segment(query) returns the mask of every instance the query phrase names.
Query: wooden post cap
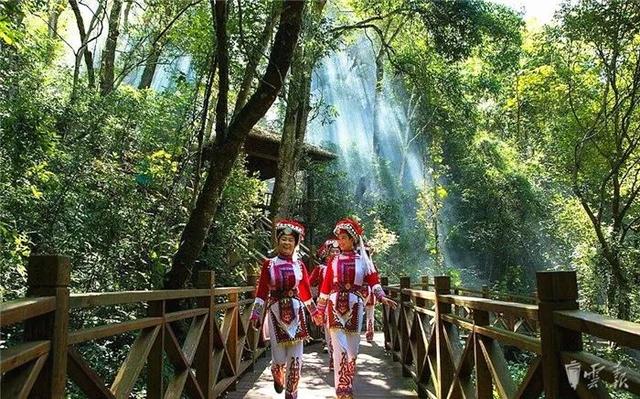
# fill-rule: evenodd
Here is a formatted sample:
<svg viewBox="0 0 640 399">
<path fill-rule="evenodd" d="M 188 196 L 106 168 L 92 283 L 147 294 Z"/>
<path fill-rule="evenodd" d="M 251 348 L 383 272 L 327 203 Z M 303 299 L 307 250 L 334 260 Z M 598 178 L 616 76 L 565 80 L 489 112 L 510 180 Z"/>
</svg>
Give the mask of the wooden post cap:
<svg viewBox="0 0 640 399">
<path fill-rule="evenodd" d="M 451 285 L 451 280 L 450 276 L 435 276 L 434 281 L 435 291 L 439 293 L 450 293 Z"/>
<path fill-rule="evenodd" d="M 410 282 L 410 277 L 408 276 L 401 276 L 400 279 L 400 287 L 403 288 L 410 288 L 411 283 Z"/>
<path fill-rule="evenodd" d="M 427 289 L 429 285 L 429 276 L 427 275 L 423 275 L 425 276 L 421 276 L 421 284 L 423 289 Z"/>
<path fill-rule="evenodd" d="M 198 272 L 197 281 L 197 286 L 200 288 L 213 288 L 215 285 L 215 273 L 214 271 L 206 270 L 202 270 Z"/>
<path fill-rule="evenodd" d="M 70 280 L 70 275 L 71 263 L 69 257 L 57 255 L 33 255 L 29 257 L 27 269 L 27 283 L 29 287 L 65 287 L 69 286 Z"/>
<path fill-rule="evenodd" d="M 578 296 L 577 277 L 575 271 L 544 271 L 536 273 L 537 285 L 537 296 L 539 301 L 554 302 L 560 302 L 577 300 Z"/>
</svg>

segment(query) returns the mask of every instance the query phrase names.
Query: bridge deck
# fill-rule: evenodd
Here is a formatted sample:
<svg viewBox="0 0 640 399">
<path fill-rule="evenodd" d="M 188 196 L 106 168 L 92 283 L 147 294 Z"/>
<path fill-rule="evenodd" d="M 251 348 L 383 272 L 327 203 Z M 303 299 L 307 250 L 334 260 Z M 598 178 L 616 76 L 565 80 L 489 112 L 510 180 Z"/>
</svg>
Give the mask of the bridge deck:
<svg viewBox="0 0 640 399">
<path fill-rule="evenodd" d="M 391 361 L 390 355 L 385 353 L 382 333 L 376 333 L 374 342 L 370 344 L 363 339 L 360 346 L 360 353 L 357 360 L 357 373 L 354 389 L 355 397 L 364 399 L 383 398 L 417 398 L 413 381 L 409 378 L 403 378 L 399 364 Z M 316 399 L 335 398 L 333 387 L 333 373 L 328 370 L 328 354 L 322 352 L 322 346 L 316 343 L 305 346 L 302 376 L 299 386 L 298 398 L 312 398 Z M 264 358 L 259 359 L 256 363 L 254 372 L 249 372 L 240 379 L 236 387 L 236 391 L 228 393 L 227 399 L 257 399 L 282 398 L 285 394 L 276 394 L 273 388 L 273 381 L 269 370 L 270 360 L 269 351 Z"/>
</svg>

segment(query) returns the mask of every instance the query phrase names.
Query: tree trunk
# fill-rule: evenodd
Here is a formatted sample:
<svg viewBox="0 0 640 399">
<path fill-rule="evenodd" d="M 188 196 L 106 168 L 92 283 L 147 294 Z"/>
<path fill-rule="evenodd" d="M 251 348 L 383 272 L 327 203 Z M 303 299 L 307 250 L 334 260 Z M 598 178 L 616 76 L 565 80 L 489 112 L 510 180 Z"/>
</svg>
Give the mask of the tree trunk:
<svg viewBox="0 0 640 399">
<path fill-rule="evenodd" d="M 217 46 L 216 48 L 218 64 L 218 95 L 216 107 L 216 120 L 215 125 L 216 137 L 215 141 L 218 146 L 226 140 L 227 128 L 228 101 L 229 79 L 229 54 L 227 42 L 228 40 L 226 29 L 227 17 L 227 3 L 223 0 L 216 0 L 214 5 L 214 0 L 210 0 L 214 11 L 216 28 L 216 40 Z"/>
<path fill-rule="evenodd" d="M 204 137 L 206 128 L 208 121 L 210 101 L 215 75 L 217 68 L 217 58 L 213 55 L 209 55 L 209 68 L 205 90 L 203 104 L 200 118 L 200 124 L 197 136 L 197 161 L 194 176 L 194 185 L 193 200 L 191 205 L 191 209 L 194 208 L 198 196 L 200 183 L 202 165 Z"/>
<path fill-rule="evenodd" d="M 309 110 L 311 75 L 311 67 L 306 65 L 300 54 L 292 65 L 292 76 L 287 101 L 287 105 L 278 157 L 278 164 L 271 203 L 271 213 L 274 218 L 287 216 L 291 211 L 291 198 L 295 188 L 295 176 L 304 148 L 304 140 Z"/>
<path fill-rule="evenodd" d="M 289 69 L 301 26 L 303 2 L 290 0 L 285 2 L 266 71 L 257 89 L 229 126 L 225 140 L 215 145 L 208 174 L 195 206 L 182 232 L 179 248 L 173 258 L 172 268 L 165 277 L 165 288 L 182 288 L 190 278 L 193 264 L 199 255 L 212 222 L 216 214 L 224 186 L 234 164 L 250 130 L 265 114 L 275 100 Z"/>
<path fill-rule="evenodd" d="M 286 217 L 293 211 L 291 201 L 296 185 L 295 176 L 304 151 L 304 143 L 310 106 L 311 80 L 313 68 L 318 58 L 317 54 L 307 50 L 301 44 L 294 55 L 294 59 L 292 63 L 292 71 L 287 99 L 287 105 L 279 150 L 278 163 L 270 207 L 272 218 Z M 322 12 L 325 2 L 315 2 L 315 7 L 312 11 L 313 24 L 306 34 L 311 34 L 314 26 Z"/>
<path fill-rule="evenodd" d="M 373 124 L 373 144 L 374 152 L 378 159 L 383 159 L 381 146 L 381 130 L 379 121 L 380 117 L 380 101 L 382 96 L 382 92 L 384 76 L 384 65 L 383 60 L 384 50 L 382 45 L 375 60 L 376 70 L 376 78 L 374 94 Z"/>
<path fill-rule="evenodd" d="M 78 5 L 77 0 L 68 0 L 74 14 L 81 41 L 81 46 L 79 50 L 84 56 L 85 63 L 87 71 L 88 87 L 92 89 L 95 87 L 95 76 L 93 55 L 88 46 L 88 36 L 90 32 L 87 32 L 85 28 L 83 19 Z M 100 4 L 96 12 L 96 13 L 100 13 Z"/>
<path fill-rule="evenodd" d="M 125 0 L 125 4 L 126 3 L 123 15 L 122 28 L 125 32 L 128 30 L 129 24 L 129 20 L 131 9 L 133 4 L 133 0 Z"/>
<path fill-rule="evenodd" d="M 165 43 L 167 42 L 166 35 L 168 28 L 171 24 L 163 28 L 159 26 L 152 36 L 152 46 L 145 62 L 145 67 L 138 86 L 138 89 L 142 90 L 150 87 L 152 83 Z M 165 18 L 171 20 L 174 9 L 173 7 L 165 7 Z M 126 24 L 128 20 L 128 12 L 126 9 L 123 25 L 126 30 Z M 127 2 L 127 8 L 130 8 L 132 2 Z M 177 17 L 174 17 L 173 20 L 174 22 Z"/>
<path fill-rule="evenodd" d="M 161 53 L 161 43 L 156 43 L 152 48 L 145 65 L 140 82 L 139 81 L 138 89 L 142 90 L 150 87 L 152 83 Z"/>
<path fill-rule="evenodd" d="M 49 38 L 55 38 L 58 34 L 58 24 L 59 18 L 62 12 L 65 8 L 61 0 L 55 0 L 49 6 L 49 12 L 47 24 L 48 26 L 48 34 Z"/>
<path fill-rule="evenodd" d="M 246 103 L 257 68 L 261 57 L 265 50 L 272 35 L 273 30 L 277 21 L 277 17 L 281 10 L 279 2 L 272 2 L 271 11 L 267 19 L 263 30 L 258 41 L 250 53 L 238 94 L 236 100 L 233 116 L 234 118 L 239 111 Z"/>
<path fill-rule="evenodd" d="M 122 0 L 114 0 L 109 16 L 108 30 L 108 34 L 105 47 L 102 53 L 102 58 L 100 82 L 100 93 L 103 97 L 107 95 L 113 90 L 115 73 L 115 59 L 117 44 L 119 33 L 119 23 L 122 6 Z"/>
</svg>

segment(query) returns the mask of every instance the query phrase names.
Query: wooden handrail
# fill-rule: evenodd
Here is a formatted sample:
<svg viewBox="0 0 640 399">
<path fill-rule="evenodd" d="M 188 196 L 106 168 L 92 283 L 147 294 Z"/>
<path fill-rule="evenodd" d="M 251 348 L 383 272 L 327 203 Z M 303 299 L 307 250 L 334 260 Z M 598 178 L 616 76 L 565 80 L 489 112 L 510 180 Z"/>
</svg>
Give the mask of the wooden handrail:
<svg viewBox="0 0 640 399">
<path fill-rule="evenodd" d="M 54 311 L 56 307 L 56 298 L 52 296 L 47 297 L 27 298 L 0 303 L 0 327 L 3 327 L 21 322 L 27 319 L 32 318 Z"/>
<path fill-rule="evenodd" d="M 554 322 L 564 328 L 594 336 L 635 349 L 640 349 L 640 324 L 622 320 L 615 319 L 595 313 L 577 310 L 571 311 L 554 311 Z"/>
<path fill-rule="evenodd" d="M 24 342 L 0 350 L 0 369 L 2 373 L 2 398 L 8 395 L 66 398 L 66 382 L 69 377 L 89 397 L 128 397 L 147 363 L 147 397 L 151 398 L 188 396 L 212 398 L 217 397 L 232 386 L 265 350 L 260 334 L 249 325 L 248 318 L 254 299 L 256 276 L 250 276 L 246 285 L 235 287 L 215 287 L 213 272 L 205 271 L 199 273 L 197 288 L 178 290 L 130 291 L 68 294 L 70 262 L 68 258 L 56 256 L 37 256 L 31 258 L 28 267 L 30 291 L 39 296 L 0 304 L 0 321 L 2 327 L 20 323 L 24 324 Z M 136 337 L 110 387 L 83 357 L 76 345 L 126 333 L 134 333 Z M 69 330 L 69 315 L 84 315 L 87 309 L 140 303 L 139 310 L 147 315 L 135 319 L 84 328 L 73 331 Z M 191 308 L 167 313 L 164 306 L 169 301 L 182 299 Z M 183 339 L 179 341 L 175 323 L 181 321 Z M 167 362 L 171 364 L 174 375 L 166 378 Z"/>
<path fill-rule="evenodd" d="M 70 295 L 70 308 L 75 309 L 100 306 L 116 305 L 163 300 L 169 300 L 215 296 L 221 296 L 235 293 L 240 294 L 253 291 L 256 288 L 252 286 L 243 286 L 239 287 L 223 287 L 208 289 L 191 289 L 169 290 L 130 291 L 108 292 L 78 293 Z"/>
<path fill-rule="evenodd" d="M 141 330 L 150 327 L 161 325 L 164 321 L 162 317 L 149 317 L 113 324 L 78 330 L 69 333 L 69 338 L 68 345 L 75 345 L 84 342 L 121 334 L 127 332 Z"/>
<path fill-rule="evenodd" d="M 0 363 L 4 383 L 23 384 L 22 391 L 49 397 L 64 397 L 67 375 L 89 396 L 111 397 L 128 395 L 147 361 L 147 394 L 150 399 L 166 395 L 214 398 L 230 388 L 244 371 L 250 369 L 257 355 L 264 352 L 259 333 L 248 325 L 248 317 L 255 293 L 256 276 L 252 276 L 243 287 L 215 287 L 212 272 L 199 272 L 197 289 L 68 294 L 69 263 L 64 257 L 33 257 L 29 269 L 30 292 L 40 296 L 4 303 L 0 307 L 0 327 L 24 322 L 24 342 L 0 351 Z M 396 311 L 384 306 L 383 317 L 385 346 L 402 365 L 404 375 L 416 379 L 420 397 L 457 398 L 474 383 L 478 398 L 490 398 L 494 389 L 504 398 L 537 397 L 544 389 L 547 399 L 576 398 L 578 394 L 568 386 L 562 362 L 576 361 L 586 367 L 603 364 L 603 379 L 610 382 L 620 370 L 627 374 L 628 391 L 640 394 L 640 377 L 637 372 L 583 351 L 582 334 L 588 334 L 640 350 L 640 325 L 578 310 L 577 301 L 577 280 L 573 272 L 538 273 L 537 305 L 458 294 L 472 291 L 453 287 L 449 277 L 436 277 L 433 284 L 425 277 L 417 290 L 406 277 L 397 285 L 391 285 L 383 278 L 384 290 L 401 305 Z M 79 344 L 134 331 L 138 335 L 112 386 L 107 386 L 75 347 Z M 140 303 L 147 315 L 133 320 L 69 331 L 68 324 L 69 313 L 81 309 Z M 500 344 L 532 353 L 536 357 L 519 386 L 512 382 Z M 173 312 L 165 312 L 165 302 L 177 299 L 190 299 L 191 308 Z M 172 322 L 191 320 L 183 344 L 179 344 Z M 166 360 L 170 362 L 175 373 L 165 384 Z M 462 349 L 460 336 L 466 336 L 466 345 Z M 488 290 L 482 289 L 482 296 L 490 295 Z M 476 377 L 471 379 L 471 370 L 475 370 Z"/>
<path fill-rule="evenodd" d="M 462 286 L 454 286 L 452 290 L 458 291 L 460 294 L 464 292 L 484 296 L 491 297 L 506 298 L 509 300 L 514 300 L 530 302 L 535 302 L 537 298 L 533 295 L 524 295 L 507 292 L 486 289 L 486 290 L 474 288 L 470 288 Z M 426 285 L 414 284 L 410 287 L 422 290 L 435 286 L 430 283 Z"/>
<path fill-rule="evenodd" d="M 438 297 L 439 301 L 450 304 L 467 307 L 473 309 L 491 312 L 508 313 L 533 320 L 538 320 L 538 305 L 533 305 L 523 304 L 515 302 L 508 302 L 483 298 L 454 295 L 448 294 L 450 295 L 442 295 Z"/>
<path fill-rule="evenodd" d="M 186 289 L 182 290 L 160 290 L 138 291 L 105 292 L 79 293 L 70 295 L 70 309 L 78 309 L 90 307 L 116 305 L 163 300 L 170 300 L 202 297 L 211 296 L 213 292 L 212 289 Z"/>
<path fill-rule="evenodd" d="M 3 374 L 22 365 L 49 353 L 50 349 L 50 341 L 33 341 L 29 342 L 21 343 L 13 347 L 3 350 L 2 355 L 0 358 L 0 373 Z"/>
<path fill-rule="evenodd" d="M 395 311 L 384 305 L 382 321 L 386 347 L 403 368 L 403 375 L 412 377 L 416 382 L 419 397 L 444 399 L 465 397 L 492 398 L 495 391 L 503 398 L 537 398 L 544 392 L 547 399 L 572 399 L 580 397 L 606 397 L 606 389 L 602 386 L 590 393 L 583 384 L 574 389 L 570 387 L 566 376 L 565 365 L 572 361 L 580 363 L 586 372 L 596 366 L 603 367 L 603 380 L 613 382 L 615 376 L 626 374 L 626 390 L 640 395 L 640 374 L 636 371 L 583 351 L 582 334 L 588 334 L 634 349 L 640 349 L 640 324 L 610 318 L 602 315 L 578 310 L 577 293 L 577 280 L 574 272 L 539 272 L 537 278 L 537 298 L 493 292 L 483 287 L 483 291 L 451 286 L 450 277 L 422 278 L 421 284 L 411 285 L 408 278 L 401 278 L 400 284 L 388 284 L 388 279 L 382 278 L 383 288 L 400 306 Z M 510 376 L 502 346 L 514 347 L 536 356 L 519 385 Z M 464 348 L 460 336 L 466 336 Z"/>
</svg>

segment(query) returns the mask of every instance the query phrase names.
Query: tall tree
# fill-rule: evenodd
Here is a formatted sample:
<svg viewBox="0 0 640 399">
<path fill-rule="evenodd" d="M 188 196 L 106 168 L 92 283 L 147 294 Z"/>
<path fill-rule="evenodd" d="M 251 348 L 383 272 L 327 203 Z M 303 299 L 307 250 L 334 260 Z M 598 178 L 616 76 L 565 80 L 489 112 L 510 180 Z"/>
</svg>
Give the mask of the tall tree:
<svg viewBox="0 0 640 399">
<path fill-rule="evenodd" d="M 180 288 L 190 279 L 193 264 L 199 255 L 212 222 L 216 214 L 224 186 L 250 130 L 267 111 L 274 102 L 288 72 L 302 23 L 303 2 L 291 0 L 284 2 L 279 24 L 270 53 L 268 65 L 257 89 L 225 130 L 222 122 L 222 114 L 217 123 L 222 133 L 219 137 L 217 128 L 208 174 L 196 203 L 182 232 L 179 247 L 173 258 L 172 267 L 165 277 L 165 288 Z M 218 96 L 227 96 L 229 92 L 219 85 Z M 219 51 L 218 53 L 218 71 L 223 70 Z M 226 109 L 218 108 L 220 112 L 226 116 Z M 225 46 L 226 42 L 218 42 L 216 46 Z M 224 37 L 219 32 L 217 38 Z M 216 15 L 216 21 L 220 16 Z"/>
<path fill-rule="evenodd" d="M 151 36 L 151 47 L 148 54 L 145 59 L 144 69 L 138 87 L 140 89 L 145 89 L 151 86 L 162 53 L 167 43 L 167 35 L 168 29 L 186 9 L 193 4 L 188 4 L 180 10 L 179 7 L 180 3 L 172 1 L 165 4 L 160 2 L 158 5 L 159 10 L 154 10 L 154 13 L 157 13 L 158 20 L 155 22 L 156 26 Z"/>
<path fill-rule="evenodd" d="M 640 49 L 637 38 L 640 33 L 640 6 L 637 2 L 585 0 L 574 7 L 564 9 L 564 32 L 569 40 L 562 54 L 566 54 L 562 76 L 567 88 L 568 120 L 568 132 L 573 139 L 570 160 L 571 179 L 574 193 L 579 199 L 593 226 L 610 280 L 608 295 L 608 305 L 611 313 L 622 319 L 629 319 L 631 308 L 630 293 L 633 269 L 625 255 L 628 251 L 630 235 L 637 234 L 640 227 L 640 208 L 638 202 L 640 191 Z"/>
<path fill-rule="evenodd" d="M 310 22 L 303 31 L 304 42 L 300 42 L 295 52 L 291 67 L 292 71 L 287 94 L 287 103 L 280 144 L 277 169 L 271 201 L 271 213 L 275 218 L 285 216 L 291 212 L 291 197 L 295 188 L 295 176 L 304 152 L 304 144 L 310 107 L 312 71 L 322 53 L 322 46 L 318 38 L 318 27 L 325 1 L 314 1 L 309 13 L 310 17 Z"/>
<path fill-rule="evenodd" d="M 115 73 L 115 63 L 118 35 L 119 37 L 119 29 L 120 17 L 122 6 L 122 0 L 114 0 L 109 15 L 108 30 L 108 34 L 105 47 L 102 53 L 102 61 L 100 73 L 100 92 L 103 97 L 108 94 L 113 90 Z"/>
<path fill-rule="evenodd" d="M 240 110 L 245 104 L 250 93 L 252 83 L 254 80 L 259 62 L 265 51 L 270 40 L 273 35 L 273 30 L 278 20 L 278 16 L 281 11 L 281 2 L 275 1 L 271 4 L 271 8 L 263 29 L 256 44 L 253 47 L 248 55 L 247 65 L 244 70 L 242 81 L 236 97 L 233 116 L 235 117 Z"/>
<path fill-rule="evenodd" d="M 76 55 L 76 59 L 74 73 L 74 89 L 76 88 L 80 65 L 80 59 L 84 57 L 87 74 L 88 84 L 89 88 L 95 88 L 95 72 L 93 56 L 89 46 L 89 42 L 97 37 L 91 38 L 91 34 L 96 25 L 100 15 L 101 15 L 104 8 L 104 0 L 99 1 L 88 27 L 86 29 L 84 22 L 77 0 L 69 0 L 69 3 L 75 16 L 77 28 L 78 28 L 81 44 Z"/>
</svg>

